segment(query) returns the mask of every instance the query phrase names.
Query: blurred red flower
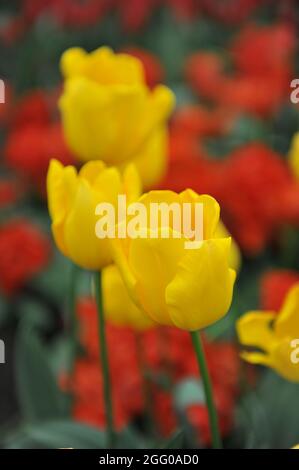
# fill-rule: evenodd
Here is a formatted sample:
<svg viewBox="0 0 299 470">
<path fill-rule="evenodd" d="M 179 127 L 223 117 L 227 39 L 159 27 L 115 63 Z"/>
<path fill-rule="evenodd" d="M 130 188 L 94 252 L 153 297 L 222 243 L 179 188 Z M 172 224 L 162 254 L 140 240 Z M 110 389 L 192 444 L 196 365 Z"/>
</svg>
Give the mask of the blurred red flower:
<svg viewBox="0 0 299 470">
<path fill-rule="evenodd" d="M 51 121 L 51 112 L 50 101 L 49 97 L 44 91 L 40 89 L 36 89 L 28 92 L 17 100 L 14 104 L 11 114 L 9 122 L 10 126 L 10 130 L 14 130 L 28 125 L 39 125 L 41 126 L 49 124 Z"/>
<path fill-rule="evenodd" d="M 23 15 L 29 23 L 34 22 L 41 14 L 46 13 L 53 16 L 60 24 L 67 26 L 73 26 L 84 27 L 93 24 L 99 20 L 104 13 L 109 2 L 101 0 L 23 0 Z"/>
<path fill-rule="evenodd" d="M 288 292 L 291 287 L 295 284 L 299 282 L 299 273 L 296 271 L 280 269 L 275 269 L 265 273 L 261 279 L 260 292 L 260 302 L 262 310 L 275 311 L 279 311 Z"/>
<path fill-rule="evenodd" d="M 283 225 L 289 224 L 299 226 L 299 185 L 294 179 L 286 163 L 281 156 L 263 144 L 259 143 L 250 143 L 235 150 L 226 159 L 216 160 L 208 156 L 203 146 L 203 142 L 199 137 L 200 119 L 197 123 L 196 114 L 186 114 L 196 118 L 189 121 L 182 114 L 178 119 L 174 118 L 174 124 L 170 133 L 170 159 L 168 171 L 160 187 L 177 191 L 181 191 L 188 187 L 200 193 L 208 193 L 215 197 L 221 205 L 222 217 L 227 227 L 242 249 L 249 255 L 256 255 L 261 251 Z M 226 126 L 217 129 L 221 132 Z"/>
<path fill-rule="evenodd" d="M 21 186 L 19 180 L 18 182 L 15 178 L 9 177 L 6 178 L 2 177 L 0 179 L 0 209 L 13 204 L 17 202 L 23 192 L 22 184 Z"/>
<path fill-rule="evenodd" d="M 27 220 L 14 219 L 5 223 L 0 226 L 0 287 L 3 292 L 7 294 L 12 294 L 46 266 L 48 262 L 50 253 L 50 244 L 49 240 L 43 232 L 36 226 Z"/>
<path fill-rule="evenodd" d="M 264 0 L 227 0 L 224 2 L 221 0 L 200 0 L 201 5 L 203 10 L 210 15 L 219 21 L 228 24 L 237 24 L 245 20 L 252 12 L 257 6 L 264 2 Z"/>
<path fill-rule="evenodd" d="M 252 143 L 235 150 L 224 162 L 223 169 L 222 187 L 219 192 L 218 198 L 221 205 L 223 218 L 227 226 L 242 248 L 249 254 L 255 254 L 262 250 L 278 229 L 291 220 L 299 222 L 299 187 L 295 184 L 288 167 L 279 154 L 262 144 Z M 293 191 L 290 195 L 290 187 L 293 187 Z M 286 204 L 287 199 L 291 202 Z"/>
<path fill-rule="evenodd" d="M 245 27 L 235 39 L 231 49 L 232 55 L 236 68 L 241 72 L 251 76 L 259 76 L 268 77 L 271 81 L 272 86 L 273 75 L 283 77 L 288 80 L 290 71 L 292 68 L 292 57 L 295 49 L 296 41 L 296 35 L 294 30 L 290 24 L 277 24 L 267 26 L 260 26 L 253 24 Z"/>
<path fill-rule="evenodd" d="M 66 145 L 63 134 L 62 129 L 60 124 L 51 124 L 46 126 L 34 125 L 29 125 L 21 127 L 13 131 L 8 135 L 4 151 L 6 162 L 7 165 L 25 176 L 36 185 L 39 191 L 43 194 L 45 190 L 45 180 L 50 159 L 56 158 L 66 165 L 74 163 L 70 153 Z"/>
<path fill-rule="evenodd" d="M 171 390 L 159 385 L 158 377 L 166 376 L 173 385 L 188 377 L 198 378 L 198 368 L 189 335 L 182 331 L 172 328 L 159 328 L 150 330 L 140 335 L 138 343 L 136 335 L 131 329 L 117 327 L 107 323 L 107 333 L 113 401 L 115 406 L 116 424 L 119 428 L 145 413 L 144 378 L 141 369 L 140 359 L 153 378 L 147 381 L 153 415 L 161 435 L 168 436 L 176 429 L 177 421 Z M 101 394 L 102 378 L 98 357 L 97 316 L 95 302 L 90 299 L 81 299 L 78 305 L 78 313 L 80 321 L 81 340 L 86 352 L 86 357 L 77 361 L 74 374 L 71 380 L 71 390 L 74 396 L 73 416 L 78 420 L 103 427 L 105 423 L 103 398 Z M 233 409 L 238 392 L 239 359 L 237 349 L 231 343 L 211 343 L 205 340 L 205 346 L 220 415 L 221 427 L 224 433 L 229 433 Z M 198 434 L 205 445 L 211 444 L 208 430 L 208 416 L 204 413 L 197 427 Z M 140 344 L 142 348 L 143 358 L 140 358 Z"/>
<path fill-rule="evenodd" d="M 266 117 L 272 114 L 289 94 L 290 81 L 293 76 L 293 57 L 295 46 L 295 30 L 288 24 L 277 24 L 272 26 L 255 26 L 245 27 L 235 39 L 231 48 L 231 59 L 235 67 L 234 73 L 228 74 L 225 70 L 223 58 L 216 53 L 204 52 L 198 52 L 189 57 L 186 63 L 185 70 L 186 77 L 192 88 L 200 95 L 212 101 L 229 110 L 251 113 L 262 117 Z"/>
</svg>

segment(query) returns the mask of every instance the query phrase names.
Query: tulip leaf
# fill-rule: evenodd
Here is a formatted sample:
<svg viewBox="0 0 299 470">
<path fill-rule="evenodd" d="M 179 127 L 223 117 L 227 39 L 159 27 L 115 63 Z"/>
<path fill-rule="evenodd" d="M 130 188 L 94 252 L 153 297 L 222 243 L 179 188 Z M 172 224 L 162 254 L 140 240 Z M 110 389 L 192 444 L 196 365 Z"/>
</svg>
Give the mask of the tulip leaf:
<svg viewBox="0 0 299 470">
<path fill-rule="evenodd" d="M 147 448 L 146 444 L 140 435 L 141 434 L 137 434 L 135 430 L 130 426 L 126 427 L 122 431 L 117 434 L 116 443 L 116 447 L 122 449 L 122 448 L 129 449 L 138 449 Z"/>
<path fill-rule="evenodd" d="M 34 425 L 24 427 L 16 436 L 10 438 L 6 444 L 6 448 L 16 449 L 19 448 L 37 448 L 56 449 L 63 448 L 86 449 L 101 449 L 106 447 L 106 437 L 104 432 L 93 427 L 66 420 L 52 420 Z"/>
<path fill-rule="evenodd" d="M 268 369 L 263 375 L 257 387 L 243 396 L 236 413 L 236 428 L 231 445 L 243 448 L 266 448 L 275 449 L 283 448 L 287 449 L 297 444 L 299 440 L 298 433 L 299 411 L 298 403 L 299 389 L 299 385 L 286 381 Z"/>
<path fill-rule="evenodd" d="M 184 433 L 181 429 L 172 434 L 172 435 L 161 448 L 162 449 L 179 449 L 183 448 Z"/>
<path fill-rule="evenodd" d="M 66 417 L 65 397 L 58 387 L 54 373 L 50 366 L 45 349 L 33 328 L 29 328 L 21 323 L 20 327 L 16 340 L 16 376 L 17 392 L 20 405 L 24 418 L 31 422 L 42 420 Z"/>
<path fill-rule="evenodd" d="M 107 437 L 105 432 L 92 426 L 86 425 L 63 419 L 64 420 L 51 420 L 40 423 L 29 425 L 25 425 L 18 433 L 7 438 L 4 443 L 4 447 L 9 449 L 32 448 L 57 449 L 62 448 L 87 449 L 102 449 L 107 448 Z M 116 447 L 124 449 L 128 449 L 145 448 L 143 440 L 134 432 L 132 428 L 128 427 L 121 431 L 117 436 L 116 443 Z"/>
</svg>

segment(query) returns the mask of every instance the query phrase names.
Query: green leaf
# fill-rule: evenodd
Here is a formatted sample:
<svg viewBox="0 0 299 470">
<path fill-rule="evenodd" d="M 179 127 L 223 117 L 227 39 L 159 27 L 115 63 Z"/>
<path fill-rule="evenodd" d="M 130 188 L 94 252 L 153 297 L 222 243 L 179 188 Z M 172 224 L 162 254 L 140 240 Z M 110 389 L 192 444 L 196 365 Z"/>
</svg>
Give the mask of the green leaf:
<svg viewBox="0 0 299 470">
<path fill-rule="evenodd" d="M 92 427 L 66 420 L 55 420 L 25 427 L 19 432 L 17 436 L 11 437 L 6 443 L 6 448 L 44 448 L 51 449 L 68 448 L 70 447 L 76 449 L 100 449 L 106 447 L 106 437 L 104 432 Z"/>
<path fill-rule="evenodd" d="M 117 434 L 116 447 L 122 449 L 138 449 L 147 448 L 145 443 L 140 434 L 137 434 L 134 429 L 130 426 L 129 426 L 125 428 L 121 431 L 121 432 Z"/>
<path fill-rule="evenodd" d="M 162 449 L 181 449 L 183 448 L 183 444 L 184 434 L 182 430 L 179 430 L 175 432 L 169 439 L 161 448 Z"/>
<path fill-rule="evenodd" d="M 299 439 L 299 410 L 298 406 L 299 384 L 290 383 L 268 369 L 263 375 L 257 387 L 245 395 L 242 399 L 237 409 L 236 416 L 236 432 L 234 433 L 232 445 L 242 448 L 283 448 L 288 449 L 298 443 Z"/>
<path fill-rule="evenodd" d="M 98 449 L 107 448 L 107 437 L 105 432 L 94 427 L 78 423 L 68 420 L 49 420 L 49 421 L 33 425 L 25 426 L 20 429 L 18 433 L 10 436 L 4 443 L 4 447 L 12 449 L 23 448 L 48 448 L 46 449 L 57 448 L 92 449 Z M 146 448 L 144 441 L 130 426 L 117 434 L 117 448 L 126 449 L 137 449 Z"/>
<path fill-rule="evenodd" d="M 24 418 L 31 422 L 41 420 L 60 418 L 65 417 L 66 413 L 64 396 L 58 387 L 55 377 L 48 360 L 46 352 L 34 330 L 24 326 L 21 324 L 16 340 L 16 376 L 17 392 L 19 401 Z"/>
</svg>

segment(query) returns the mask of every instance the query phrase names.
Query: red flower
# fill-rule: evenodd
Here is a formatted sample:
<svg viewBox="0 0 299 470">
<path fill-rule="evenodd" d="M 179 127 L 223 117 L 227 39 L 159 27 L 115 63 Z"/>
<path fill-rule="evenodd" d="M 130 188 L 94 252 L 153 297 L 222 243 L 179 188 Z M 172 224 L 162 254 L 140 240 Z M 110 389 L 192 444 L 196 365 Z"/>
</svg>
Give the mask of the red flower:
<svg viewBox="0 0 299 470">
<path fill-rule="evenodd" d="M 75 369 L 71 385 L 71 389 L 74 396 L 73 416 L 75 420 L 88 424 L 105 428 L 106 422 L 105 415 L 104 398 L 102 392 L 103 386 L 99 360 L 98 362 L 82 359 L 76 362 Z M 113 392 L 114 425 L 118 430 L 124 427 L 128 422 L 128 418 L 123 407 Z"/>
<path fill-rule="evenodd" d="M 229 24 L 237 24 L 246 19 L 259 4 L 263 2 L 263 0 L 227 0 L 224 2 L 221 0 L 201 0 L 200 2 L 203 10 L 216 19 L 221 22 Z"/>
<path fill-rule="evenodd" d="M 33 91 L 29 92 L 22 97 L 18 99 L 13 109 L 12 114 L 10 121 L 10 128 L 13 129 L 19 128 L 30 125 L 37 125 L 44 126 L 50 123 L 51 119 L 51 111 L 49 102 L 49 98 L 44 91 L 38 89 Z"/>
<path fill-rule="evenodd" d="M 102 17 L 106 9 L 108 3 L 107 1 L 91 0 L 23 0 L 23 15 L 29 23 L 36 21 L 40 15 L 46 12 L 54 17 L 60 24 L 70 26 L 86 26 L 94 24 Z"/>
<path fill-rule="evenodd" d="M 67 26 L 85 27 L 97 23 L 103 16 L 106 12 L 108 4 L 108 1 L 90 0 L 52 0 L 50 8 L 50 13 L 57 19 L 60 24 Z"/>
<path fill-rule="evenodd" d="M 20 187 L 20 182 L 12 178 L 1 178 L 0 181 L 0 209 L 6 206 L 8 206 L 14 204 L 19 199 L 21 192 L 22 194 L 22 190 Z"/>
<path fill-rule="evenodd" d="M 0 126 L 6 126 L 9 124 L 13 107 L 14 96 L 14 92 L 12 87 L 10 83 L 8 83 L 5 79 L 4 83 L 5 87 L 5 101 L 4 103 L 0 103 Z"/>
<path fill-rule="evenodd" d="M 177 110 L 172 121 L 172 130 L 178 132 L 199 137 L 219 136 L 227 134 L 232 127 L 234 115 L 224 108 L 209 109 L 198 105 L 185 105 Z"/>
<path fill-rule="evenodd" d="M 150 330 L 142 334 L 139 339 L 142 347 L 143 357 L 141 358 L 134 331 L 127 328 L 116 327 L 107 323 L 107 335 L 113 400 L 116 416 L 116 424 L 119 429 L 135 418 L 144 416 L 146 401 L 144 395 L 145 386 L 150 394 L 151 411 L 157 427 L 162 436 L 169 436 L 176 428 L 177 418 L 170 389 L 166 390 L 159 385 L 158 377 L 166 377 L 174 384 L 191 376 L 198 379 L 198 368 L 189 335 L 185 332 L 172 328 L 159 328 Z M 73 416 L 78 420 L 103 427 L 105 423 L 104 406 L 102 394 L 102 376 L 99 364 L 96 305 L 93 300 L 83 298 L 78 305 L 78 312 L 80 323 L 81 340 L 86 352 L 86 357 L 77 361 L 74 374 L 69 385 L 74 396 Z M 212 379 L 215 390 L 218 410 L 220 412 L 221 428 L 225 434 L 230 431 L 232 412 L 238 390 L 238 380 L 239 362 L 237 349 L 229 343 L 220 343 L 216 344 L 205 341 L 205 346 Z M 210 437 L 205 430 L 208 428 L 208 417 L 203 413 L 203 418 L 198 426 L 204 437 L 204 443 L 209 444 Z M 151 372 L 150 377 L 145 384 L 140 359 L 147 371 Z"/>
<path fill-rule="evenodd" d="M 222 92 L 222 85 L 224 77 L 222 60 L 217 54 L 208 52 L 198 52 L 189 57 L 186 62 L 185 71 L 186 79 L 194 90 L 201 95 L 213 100 L 216 100 Z"/>
<path fill-rule="evenodd" d="M 285 201 L 290 199 L 290 189 L 294 184 L 293 178 L 286 164 L 279 155 L 264 145 L 253 143 L 238 149 L 224 162 L 222 182 L 222 187 L 217 195 L 222 207 L 222 214 L 227 226 L 240 245 L 245 250 L 251 254 L 256 254 L 266 245 L 278 228 L 291 219 L 296 219 L 296 212 L 299 213 L 295 203 L 288 206 Z M 296 191 L 298 200 L 299 195 L 298 187 Z M 294 192 L 291 199 L 295 198 Z"/>
<path fill-rule="evenodd" d="M 292 63 L 292 57 L 296 42 L 295 30 L 288 24 L 276 24 L 269 26 L 263 26 L 251 25 L 244 28 L 235 40 L 232 46 L 232 53 L 235 64 L 239 71 L 248 75 L 267 77 L 271 78 L 271 87 L 272 83 L 273 74 L 284 75 L 290 72 L 290 67 Z"/>
<path fill-rule="evenodd" d="M 140 414 L 143 407 L 143 396 L 142 379 L 138 362 L 136 337 L 133 331 L 127 328 L 118 328 L 109 324 L 107 330 L 107 338 L 109 354 L 113 395 L 120 410 L 119 412 L 123 419 L 127 422 L 134 416 Z M 101 371 L 98 366 L 99 362 L 98 326 L 97 313 L 95 303 L 89 299 L 82 299 L 78 305 L 78 313 L 81 325 L 81 339 L 87 353 L 87 357 L 83 364 L 96 364 L 95 368 L 89 367 L 96 372 L 96 380 L 102 380 L 101 375 Z M 81 390 L 81 378 L 75 374 L 73 383 L 75 388 L 76 404 L 82 408 L 84 404 L 76 390 Z M 95 403 L 88 398 L 89 408 L 95 406 Z M 97 386 L 90 383 L 90 386 L 96 388 Z M 86 399 L 86 395 L 83 389 L 83 394 Z M 101 414 L 104 416 L 103 409 Z"/>
<path fill-rule="evenodd" d="M 118 10 L 121 20 L 123 26 L 126 31 L 134 32 L 141 28 L 149 19 L 160 0 L 130 0 L 130 2 L 125 2 L 122 0 L 113 0 L 112 5 L 116 5 L 113 7 Z"/>
<path fill-rule="evenodd" d="M 214 53 L 199 52 L 192 55 L 186 62 L 186 76 L 191 86 L 198 94 L 227 109 L 237 112 L 246 112 L 265 117 L 273 113 L 288 95 L 290 91 L 289 87 L 290 81 L 293 76 L 293 57 L 295 42 L 295 36 L 293 28 L 288 24 L 277 24 L 279 25 L 265 27 L 253 26 L 245 28 L 235 40 L 231 49 L 232 60 L 235 66 L 235 71 L 230 74 L 225 72 L 223 59 L 218 55 Z M 275 54 L 271 53 L 275 49 Z"/>
<path fill-rule="evenodd" d="M 268 272 L 264 274 L 261 280 L 261 288 L 260 292 L 261 302 L 261 307 L 263 310 L 274 311 L 279 311 L 287 294 L 289 290 L 294 284 L 299 282 L 299 273 L 295 271 L 289 270 L 281 270 L 277 269 Z"/>
<path fill-rule="evenodd" d="M 50 252 L 50 243 L 48 239 L 36 226 L 25 220 L 12 220 L 0 226 L 0 288 L 7 294 L 12 294 L 33 276 L 42 270 L 46 265 L 48 261 Z"/>
<path fill-rule="evenodd" d="M 4 151 L 7 165 L 24 175 L 35 183 L 42 193 L 45 187 L 45 180 L 50 159 L 56 158 L 66 165 L 73 163 L 71 155 L 66 145 L 60 124 L 51 124 L 47 126 L 28 125 L 11 132 L 8 136 Z"/>
</svg>

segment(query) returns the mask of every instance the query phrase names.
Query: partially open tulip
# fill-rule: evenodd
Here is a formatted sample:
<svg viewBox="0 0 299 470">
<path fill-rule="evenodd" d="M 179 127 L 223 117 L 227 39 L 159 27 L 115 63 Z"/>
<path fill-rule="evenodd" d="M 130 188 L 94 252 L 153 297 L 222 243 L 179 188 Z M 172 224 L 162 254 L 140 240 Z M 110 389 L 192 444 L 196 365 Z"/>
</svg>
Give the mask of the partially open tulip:
<svg viewBox="0 0 299 470">
<path fill-rule="evenodd" d="M 192 331 L 203 328 L 217 321 L 226 314 L 231 304 L 235 275 L 235 271 L 229 266 L 230 250 L 230 238 L 216 238 L 216 231 L 219 220 L 219 206 L 216 200 L 209 196 L 205 195 L 200 196 L 189 189 L 179 194 L 169 191 L 152 191 L 142 196 L 139 200 L 149 211 L 152 203 L 177 203 L 181 206 L 189 202 L 193 211 L 196 203 L 201 203 L 203 207 L 203 239 L 191 249 L 186 249 L 186 243 L 191 241 L 173 225 L 171 217 L 167 227 L 161 217 L 154 238 L 152 230 L 149 226 L 141 227 L 146 237 L 134 237 L 124 240 L 116 239 L 111 242 L 114 259 L 119 268 L 125 283 L 132 297 L 138 306 L 147 313 L 152 320 L 160 324 L 176 326 L 182 329 Z M 165 238 L 168 233 L 170 237 Z"/>
<path fill-rule="evenodd" d="M 289 292 L 285 301 L 279 313 L 268 311 L 255 311 L 249 312 L 239 319 L 237 323 L 237 330 L 240 342 L 243 345 L 258 349 L 258 351 L 244 351 L 242 354 L 243 359 L 254 364 L 261 364 L 272 368 L 279 374 L 286 379 L 295 382 L 299 382 L 299 283 L 297 283 Z"/>
<path fill-rule="evenodd" d="M 108 266 L 102 271 L 102 275 L 104 307 L 105 316 L 112 323 L 119 326 L 127 326 L 139 331 L 145 330 L 155 326 L 155 323 L 142 311 L 137 307 L 130 297 L 117 267 L 118 266 L 112 265 Z"/>
<path fill-rule="evenodd" d="M 60 100 L 60 106 L 66 140 L 74 154 L 82 161 L 100 159 L 111 165 L 118 165 L 142 156 L 154 146 L 163 129 L 174 105 L 174 95 L 166 86 L 160 85 L 150 90 L 146 84 L 141 62 L 136 58 L 125 53 L 115 54 L 109 47 L 102 47 L 88 54 L 82 48 L 71 48 L 64 53 L 61 60 L 61 67 L 65 80 L 63 93 Z M 159 142 L 159 151 L 160 157 L 165 162 L 165 143 Z M 156 160 L 155 148 L 149 158 L 148 166 L 152 158 Z"/>
<path fill-rule="evenodd" d="M 95 209 L 98 204 L 104 202 L 116 205 L 118 194 L 125 194 L 129 203 L 139 197 L 141 191 L 139 178 L 134 166 L 130 165 L 125 169 L 122 175 L 118 169 L 114 167 L 107 168 L 103 161 L 94 161 L 86 163 L 77 174 L 74 166 L 64 166 L 56 160 L 51 160 L 48 172 L 47 181 L 48 203 L 49 211 L 52 221 L 52 230 L 55 241 L 60 251 L 78 265 L 86 269 L 95 270 L 100 270 L 111 262 L 111 253 L 108 239 L 100 239 L 96 237 L 95 229 L 98 218 L 95 214 Z"/>
<path fill-rule="evenodd" d="M 291 143 L 291 147 L 289 153 L 289 160 L 291 169 L 296 179 L 299 180 L 299 132 L 297 132 L 294 136 Z"/>
</svg>

